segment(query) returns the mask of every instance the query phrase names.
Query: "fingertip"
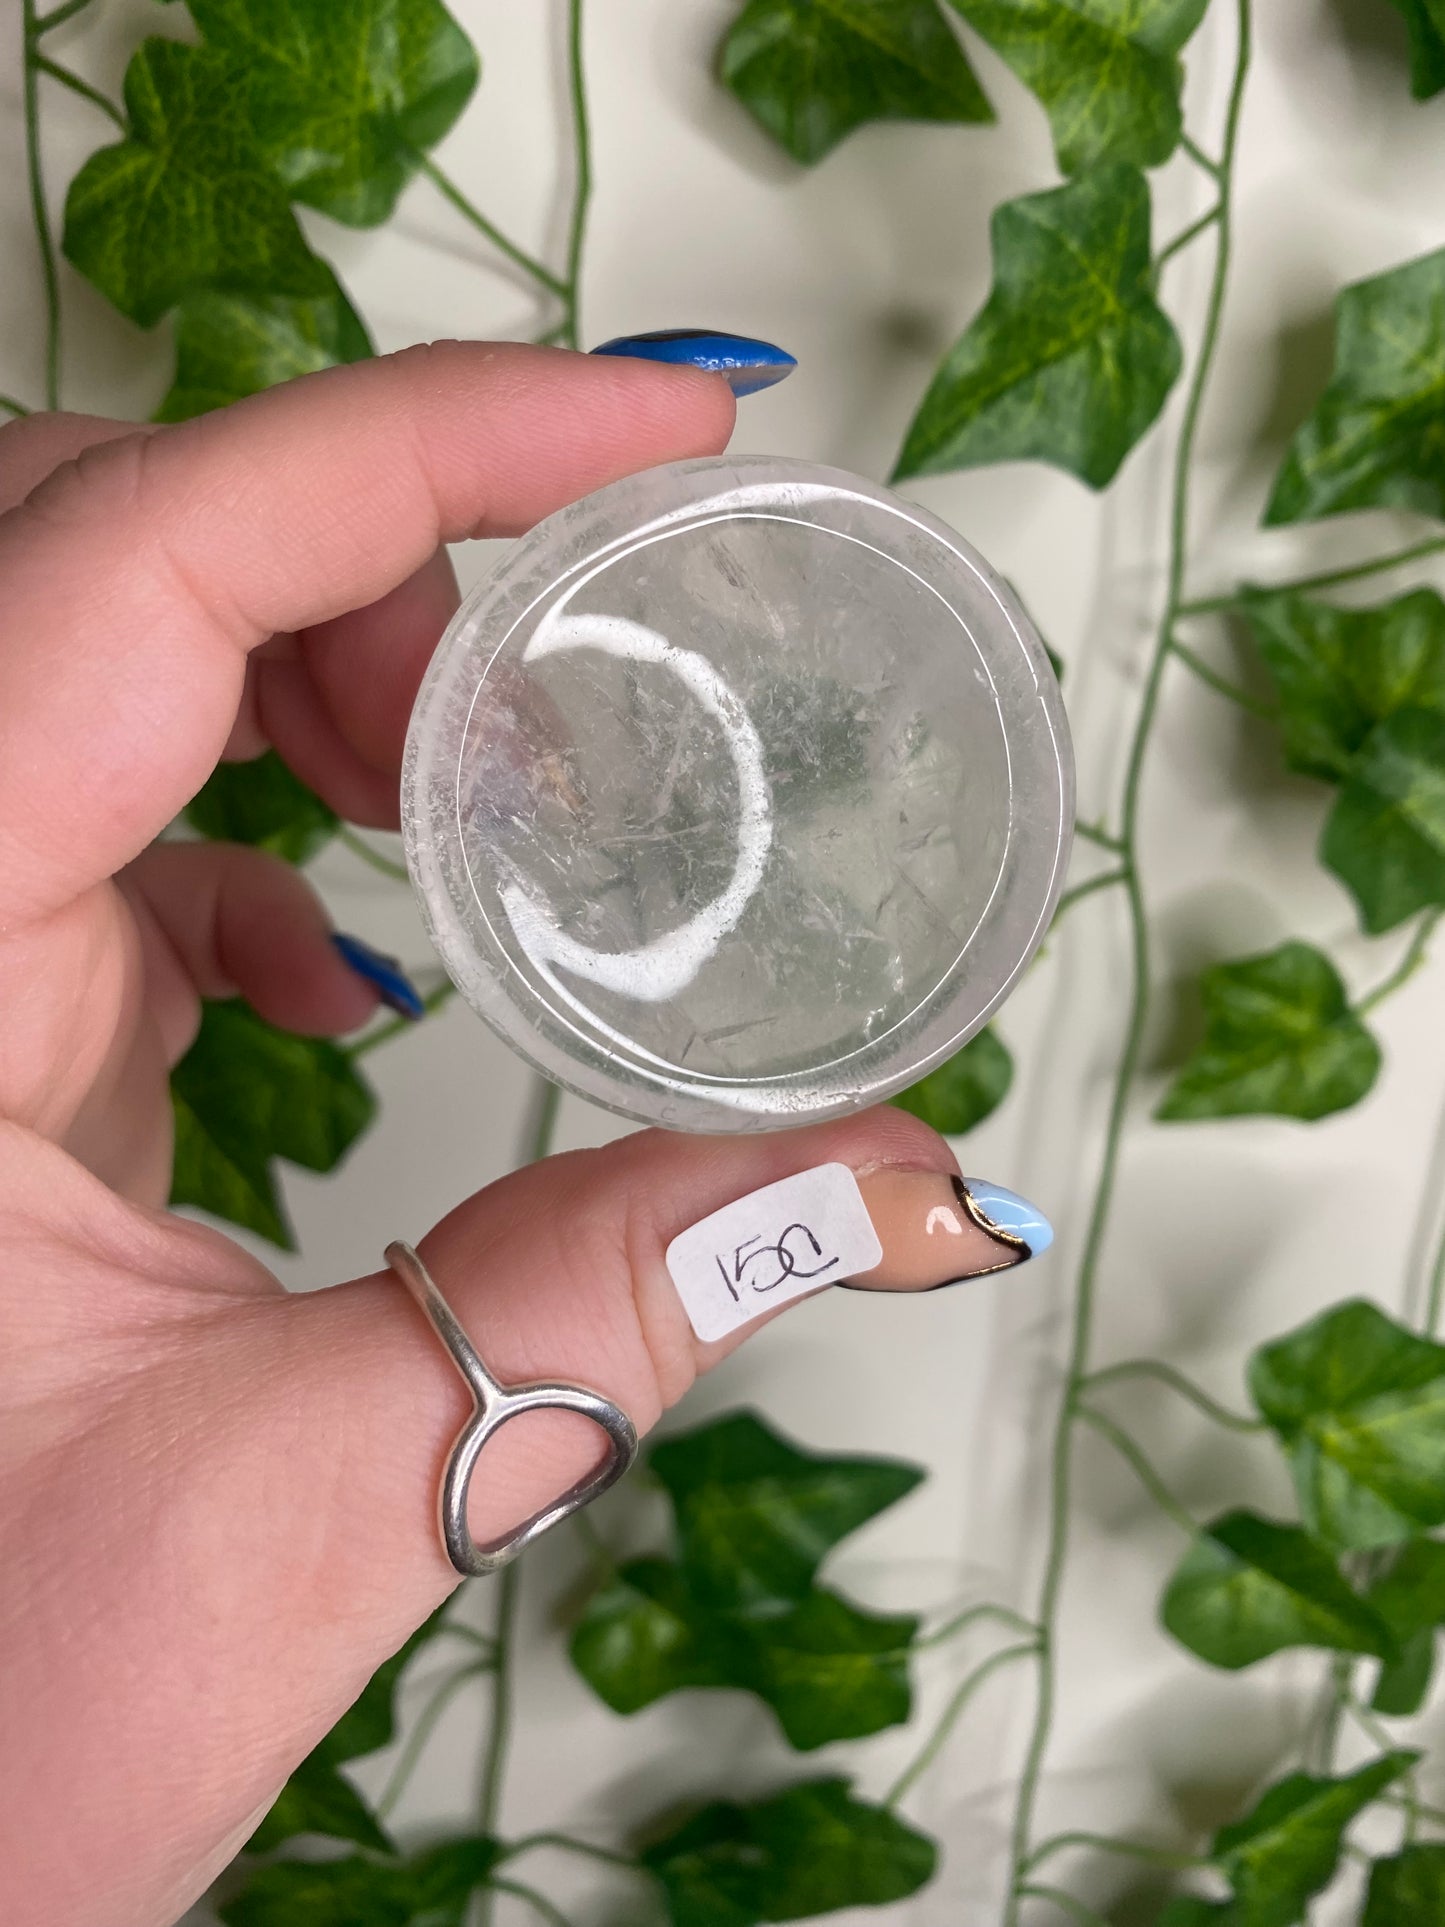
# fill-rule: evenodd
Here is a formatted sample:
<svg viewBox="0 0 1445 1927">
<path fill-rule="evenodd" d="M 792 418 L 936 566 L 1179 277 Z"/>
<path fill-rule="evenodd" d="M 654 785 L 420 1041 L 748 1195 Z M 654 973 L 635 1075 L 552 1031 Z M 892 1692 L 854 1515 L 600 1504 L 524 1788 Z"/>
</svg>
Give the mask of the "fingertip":
<svg viewBox="0 0 1445 1927">
<path fill-rule="evenodd" d="M 264 865 L 236 865 L 219 900 L 216 939 L 218 961 L 239 992 L 264 1020 L 301 1036 L 340 1037 L 362 1028 L 385 1001 L 380 985 L 355 969 L 337 946 L 328 913 L 308 881 L 286 863 L 267 858 Z"/>
<path fill-rule="evenodd" d="M 687 363 L 561 351 L 599 404 L 604 396 L 614 412 L 620 444 L 658 450 L 647 460 L 629 459 L 617 469 L 618 476 L 660 463 L 719 454 L 725 450 L 736 423 L 737 395 L 723 372 Z"/>
<path fill-rule="evenodd" d="M 737 397 L 724 372 L 687 363 L 556 349 L 540 351 L 565 357 L 570 379 L 578 383 L 578 391 L 600 409 L 605 404 L 613 415 L 620 443 L 631 440 L 639 449 L 656 446 L 658 452 L 647 461 L 631 461 L 617 470 L 618 476 L 657 463 L 722 453 L 736 425 Z"/>
<path fill-rule="evenodd" d="M 425 1002 L 398 959 L 377 949 L 363 939 L 344 933 L 332 931 L 330 942 L 345 964 L 369 986 L 375 989 L 382 1003 L 389 1009 L 412 1022 L 420 1022 L 426 1014 Z"/>
<path fill-rule="evenodd" d="M 266 1022 L 303 1036 L 336 1036 L 360 1029 L 375 1013 L 381 1000 L 378 986 L 351 968 L 333 944 L 330 917 L 307 879 L 289 864 L 259 848 L 219 842 L 179 842 L 156 845 L 125 873 L 164 933 L 196 993 L 203 998 L 243 997 Z"/>
</svg>

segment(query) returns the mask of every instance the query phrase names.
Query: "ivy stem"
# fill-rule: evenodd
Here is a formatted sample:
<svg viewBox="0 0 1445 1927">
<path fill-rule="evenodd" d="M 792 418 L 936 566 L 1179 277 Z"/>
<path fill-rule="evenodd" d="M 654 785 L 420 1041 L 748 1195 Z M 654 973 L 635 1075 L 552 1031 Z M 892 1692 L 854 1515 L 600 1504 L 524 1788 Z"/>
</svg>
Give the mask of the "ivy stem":
<svg viewBox="0 0 1445 1927">
<path fill-rule="evenodd" d="M 4 394 L 0 394 L 0 409 L 4 409 L 17 418 L 27 418 L 32 412 L 28 407 L 14 398 Z"/>
<path fill-rule="evenodd" d="M 487 1893 L 496 1892 L 504 1893 L 527 1902 L 540 1917 L 550 1923 L 552 1927 L 571 1927 L 571 1922 L 553 1902 L 538 1891 L 524 1884 L 502 1878 L 494 1878 L 488 1882 Z"/>
<path fill-rule="evenodd" d="M 347 824 L 341 824 L 336 831 L 337 840 L 353 854 L 372 868 L 394 880 L 408 881 L 408 872 L 404 866 L 393 861 L 371 847 L 368 842 Z"/>
<path fill-rule="evenodd" d="M 1419 918 L 1410 942 L 1399 964 L 1376 988 L 1359 999 L 1354 1006 L 1355 1016 L 1362 1016 L 1374 1009 L 1401 988 L 1416 973 L 1426 960 L 1428 942 L 1442 914 L 1441 907 L 1432 907 Z"/>
<path fill-rule="evenodd" d="M 639 1871 L 639 1863 L 625 1854 L 581 1840 L 559 1832 L 546 1831 L 524 1837 L 507 1846 L 502 1859 L 509 1861 L 534 1850 L 549 1848 L 570 1852 L 613 1867 L 633 1872 Z"/>
<path fill-rule="evenodd" d="M 441 1716 L 462 1686 L 490 1669 L 491 1660 L 477 1659 L 454 1671 L 440 1681 L 418 1714 L 376 1805 L 378 1819 L 385 1820 L 395 1808 Z"/>
<path fill-rule="evenodd" d="M 60 368 L 60 294 L 55 249 L 45 192 L 40 141 L 39 108 L 39 34 L 45 30 L 36 12 L 35 0 L 23 0 L 24 52 L 24 121 L 29 193 L 41 269 L 46 315 L 45 405 L 52 410 L 59 408 Z M 48 17 L 47 25 L 55 25 L 66 10 L 62 7 Z"/>
<path fill-rule="evenodd" d="M 1149 1378 L 1166 1385 L 1182 1396 L 1216 1424 L 1239 1433 L 1252 1434 L 1268 1430 L 1265 1422 L 1233 1411 L 1214 1399 L 1192 1380 L 1165 1361 L 1133 1358 L 1089 1373 L 1081 1380 L 1080 1391 L 1093 1391 L 1109 1383 L 1136 1378 Z"/>
<path fill-rule="evenodd" d="M 33 54 L 34 64 L 39 70 L 100 110 L 123 132 L 127 129 L 125 117 L 112 101 L 78 75 L 48 58 L 37 50 Z"/>
<path fill-rule="evenodd" d="M 1032 1883 L 1017 1888 L 1017 1898 L 1038 1898 L 1049 1902 L 1068 1917 L 1080 1923 L 1080 1927 L 1109 1927 L 1109 1923 L 1093 1909 L 1062 1890 L 1047 1885 Z"/>
<path fill-rule="evenodd" d="M 1413 1803 L 1403 1796 L 1387 1791 L 1380 1796 L 1383 1803 L 1413 1814 L 1416 1819 L 1428 1822 L 1435 1826 L 1445 1828 L 1445 1811 L 1424 1802 Z"/>
<path fill-rule="evenodd" d="M 595 1568 L 600 1576 L 606 1577 L 616 1573 L 617 1563 L 610 1549 L 596 1525 L 584 1509 L 574 1514 L 571 1523 L 577 1535 L 584 1543 Z"/>
<path fill-rule="evenodd" d="M 1219 204 L 1214 263 L 1201 340 L 1184 408 L 1174 463 L 1165 603 L 1147 671 L 1125 771 L 1120 822 L 1131 930 L 1131 992 L 1123 1046 L 1114 1081 L 1098 1178 L 1078 1272 L 1065 1378 L 1055 1422 L 1051 1454 L 1048 1534 L 1037 1619 L 1041 1629 L 1035 1715 L 1018 1786 L 1011 1838 L 1012 1881 L 1002 1927 L 1017 1927 L 1038 1791 L 1052 1732 L 1056 1689 L 1056 1631 L 1070 1540 L 1074 1433 L 1081 1384 L 1089 1369 L 1097 1275 L 1110 1220 L 1123 1133 L 1144 1037 L 1149 1001 L 1149 937 L 1137 860 L 1137 841 L 1143 771 L 1163 678 L 1182 601 L 1187 546 L 1192 456 L 1205 392 L 1217 348 L 1231 253 L 1233 171 L 1250 52 L 1251 0 L 1237 0 L 1237 43 L 1218 178 Z M 1214 171 L 1191 141 L 1192 156 Z"/>
<path fill-rule="evenodd" d="M 1171 651 L 1201 681 L 1227 700 L 1253 715 L 1269 722 L 1278 721 L 1278 707 L 1253 695 L 1212 668 L 1191 648 L 1173 636 L 1169 646 Z"/>
<path fill-rule="evenodd" d="M 1163 248 L 1155 258 L 1152 271 L 1156 281 L 1166 263 L 1184 250 L 1202 233 L 1217 222 L 1220 216 L 1220 206 L 1216 204 L 1188 225 Z"/>
<path fill-rule="evenodd" d="M 1058 1852 L 1077 1846 L 1084 1846 L 1134 1859 L 1142 1863 L 1174 1871 L 1189 1871 L 1208 1866 L 1209 1862 L 1196 1854 L 1159 1848 L 1107 1835 L 1075 1830 L 1055 1835 L 1034 1848 L 1027 1860 L 1024 1871 L 1031 1872 Z"/>
<path fill-rule="evenodd" d="M 1345 1693 L 1344 1700 L 1345 1710 L 1370 1740 L 1386 1752 L 1393 1750 L 1396 1744 L 1395 1738 L 1354 1695 L 1350 1687 Z M 1418 1787 L 1418 1766 L 1411 1766 L 1405 1770 L 1401 1778 L 1402 1791 L 1399 1798 L 1405 1809 L 1410 1830 L 1413 1834 L 1417 1824 L 1419 1810 Z"/>
<path fill-rule="evenodd" d="M 1355 564 L 1262 586 L 1262 592 L 1271 594 L 1303 592 L 1330 587 L 1384 573 L 1445 551 L 1445 537 L 1437 537 Z M 1181 602 L 1177 614 L 1182 618 L 1229 612 L 1247 601 L 1249 593 L 1237 590 L 1231 593 Z"/>
<path fill-rule="evenodd" d="M 440 1634 L 458 1637 L 479 1648 L 486 1656 L 489 1665 L 494 1655 L 494 1643 L 491 1637 L 460 1621 L 448 1620 L 439 1629 Z"/>
<path fill-rule="evenodd" d="M 382 1024 L 346 1048 L 346 1054 L 354 1061 L 398 1036 L 415 1030 L 418 1020 L 408 1017 L 398 1016 Z M 443 1006 L 455 993 L 455 987 L 449 980 L 445 980 L 423 998 L 424 1015 L 430 1015 Z"/>
<path fill-rule="evenodd" d="M 496 249 L 549 292 L 565 300 L 568 294 L 564 283 L 543 264 L 513 242 L 474 204 L 428 154 L 414 148 L 409 155 L 416 166 L 471 225 L 477 229 Z"/>
<path fill-rule="evenodd" d="M 561 1090 L 559 1086 L 539 1074 L 533 1079 L 532 1111 L 522 1163 L 528 1164 L 542 1160 L 550 1151 L 560 1104 Z"/>
<path fill-rule="evenodd" d="M 1025 1617 L 1012 1609 L 992 1602 L 987 1602 L 967 1608 L 932 1632 L 913 1642 L 913 1651 L 922 1650 L 941 1645 L 956 1637 L 973 1624 L 986 1620 L 993 1620 L 1036 1638 L 1038 1629 Z"/>
<path fill-rule="evenodd" d="M 1345 1709 L 1356 1722 L 1365 1735 L 1384 1750 L 1391 1750 L 1395 1744 L 1394 1737 L 1354 1695 L 1352 1685 L 1348 1683 L 1344 1698 Z"/>
<path fill-rule="evenodd" d="M 1075 1416 L 1109 1442 L 1133 1469 L 1140 1482 L 1161 1510 L 1189 1537 L 1197 1536 L 1199 1529 L 1197 1522 L 1174 1497 L 1141 1447 L 1125 1430 L 1105 1415 L 1082 1403 L 1075 1403 Z"/>
<path fill-rule="evenodd" d="M 1078 902 L 1096 892 L 1124 883 L 1129 879 L 1126 867 L 1101 873 L 1070 888 L 1062 893 L 1055 908 L 1053 922 L 1057 923 L 1064 914 Z"/>
<path fill-rule="evenodd" d="M 590 138 L 583 42 L 583 0 L 568 0 L 568 71 L 575 158 L 575 184 L 568 242 L 563 298 L 565 307 L 559 335 L 563 344 L 575 350 L 580 347 L 579 318 L 581 265 L 592 186 Z"/>
<path fill-rule="evenodd" d="M 1349 1656 L 1341 1654 L 1331 1657 L 1328 1688 L 1317 1740 L 1317 1758 L 1320 1772 L 1329 1776 L 1334 1770 L 1340 1728 L 1345 1710 L 1351 1695 L 1354 1663 Z"/>
<path fill-rule="evenodd" d="M 495 1653 L 491 1715 L 483 1766 L 478 1814 L 481 1833 L 496 1837 L 512 1721 L 513 1699 L 512 1647 L 519 1594 L 519 1565 L 515 1561 L 501 1570 L 497 1580 L 497 1602 L 493 1633 Z M 479 1927 L 487 1927 L 491 1907 L 485 1900 L 480 1911 Z"/>
<path fill-rule="evenodd" d="M 1441 1225 L 1428 1279 L 1427 1300 L 1424 1329 L 1427 1335 L 1434 1339 L 1438 1330 L 1442 1308 L 1442 1300 L 1445 1296 L 1445 1224 Z"/>
<path fill-rule="evenodd" d="M 512 1725 L 514 1640 L 519 1590 L 520 1563 L 515 1561 L 502 1569 L 497 1581 L 497 1603 L 493 1631 L 493 1692 L 489 1730 L 483 1763 L 479 1809 L 480 1828 L 483 1834 L 496 1837 Z M 521 1162 L 530 1164 L 542 1160 L 550 1150 L 560 1103 L 560 1088 L 539 1074 L 534 1078 L 533 1105 Z M 483 1895 L 478 1913 L 478 1927 L 489 1927 L 492 1913 L 490 1891 Z"/>
<path fill-rule="evenodd" d="M 884 1805 L 891 1808 L 897 1805 L 913 1785 L 931 1766 L 971 1699 L 992 1673 L 1016 1658 L 1039 1651 L 1039 1641 L 1035 1638 L 999 1649 L 972 1668 L 952 1694 L 937 1723 L 912 1761 L 899 1776 L 885 1797 Z"/>
<path fill-rule="evenodd" d="M 1186 132 L 1181 137 L 1181 146 L 1184 152 L 1204 171 L 1216 180 L 1222 179 L 1227 167 L 1207 154 L 1191 135 Z"/>
<path fill-rule="evenodd" d="M 1078 820 L 1075 825 L 1076 835 L 1100 848 L 1107 850 L 1115 854 L 1123 854 L 1123 845 L 1119 839 L 1108 832 L 1100 825 Z"/>
<path fill-rule="evenodd" d="M 81 12 L 91 4 L 91 0 L 63 0 L 63 4 L 59 5 L 46 14 L 33 18 L 33 36 L 38 39 Z"/>
</svg>

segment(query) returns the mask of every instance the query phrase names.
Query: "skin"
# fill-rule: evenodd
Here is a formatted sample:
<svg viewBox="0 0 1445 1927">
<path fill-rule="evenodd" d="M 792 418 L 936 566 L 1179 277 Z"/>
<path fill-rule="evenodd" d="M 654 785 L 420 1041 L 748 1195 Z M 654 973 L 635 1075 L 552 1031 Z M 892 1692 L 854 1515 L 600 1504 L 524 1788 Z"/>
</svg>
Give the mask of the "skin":
<svg viewBox="0 0 1445 1927">
<path fill-rule="evenodd" d="M 159 1927 L 185 1910 L 369 1676 L 455 1585 L 434 1537 L 435 1479 L 467 1403 L 448 1360 L 399 1286 L 384 1273 L 297 1298 L 233 1241 L 164 1211 L 171 1149 L 167 1072 L 195 1034 L 201 997 L 242 994 L 270 1021 L 308 1034 L 344 1033 L 368 1019 L 376 997 L 331 950 L 326 915 L 302 877 L 255 850 L 154 842 L 222 756 L 250 757 L 269 744 L 338 810 L 361 825 L 395 826 L 402 736 L 417 683 L 456 598 L 443 543 L 516 531 L 598 485 L 650 464 L 722 450 L 732 426 L 733 398 L 716 375 L 523 347 L 449 343 L 315 376 L 192 423 L 156 430 L 59 415 L 0 430 L 0 1324 L 0 1851 L 8 1918 L 41 1927 Z M 888 1109 L 770 1139 L 683 1139 L 652 1132 L 518 1172 L 466 1199 L 421 1242 L 423 1256 L 498 1375 L 581 1377 L 649 1427 L 726 1348 L 694 1339 L 661 1261 L 675 1232 L 748 1190 L 819 1162 L 952 1173 L 947 1146 L 911 1115 Z M 597 1452 L 586 1421 L 557 1416 L 507 1429 L 490 1449 L 472 1524 L 479 1538 L 507 1530 L 574 1479 Z"/>
</svg>

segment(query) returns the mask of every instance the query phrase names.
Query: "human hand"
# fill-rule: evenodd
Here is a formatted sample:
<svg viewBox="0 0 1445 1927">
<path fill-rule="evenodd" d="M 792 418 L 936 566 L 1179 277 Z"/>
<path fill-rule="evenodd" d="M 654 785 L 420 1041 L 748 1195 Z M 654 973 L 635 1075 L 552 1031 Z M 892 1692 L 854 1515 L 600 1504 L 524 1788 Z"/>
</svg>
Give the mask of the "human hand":
<svg viewBox="0 0 1445 1927">
<path fill-rule="evenodd" d="M 442 543 L 516 532 L 585 491 L 648 464 L 720 450 L 732 426 L 732 396 L 716 375 L 518 347 L 447 344 L 312 377 L 191 423 L 153 430 L 77 417 L 35 417 L 0 438 L 0 1129 L 0 1658 L 6 1714 L 0 1769 L 0 1848 L 9 1917 L 30 1927 L 157 1927 L 177 1916 L 250 1832 L 293 1767 L 456 1581 L 434 1538 L 435 1479 L 467 1402 L 445 1354 L 387 1273 L 297 1298 L 228 1237 L 165 1212 L 171 1149 L 167 1072 L 195 1034 L 201 996 L 244 995 L 266 1019 L 300 1032 L 345 1032 L 369 1017 L 377 995 L 335 952 L 324 910 L 297 873 L 254 849 L 154 841 L 224 756 L 271 746 L 343 816 L 394 828 L 402 739 L 416 686 L 456 597 Z M 956 1168 L 940 1138 L 892 1109 L 770 1139 L 685 1140 L 650 1132 L 518 1172 L 461 1203 L 421 1244 L 428 1265 L 499 1377 L 580 1377 L 648 1428 L 729 1345 L 694 1338 L 661 1260 L 672 1236 L 722 1204 L 791 1172 L 833 1159 L 870 1173 L 904 1227 L 872 1282 L 901 1289 L 939 1282 L 935 1252 L 908 1246 L 909 1203 Z M 499 1536 L 572 1483 L 597 1454 L 586 1422 L 555 1415 L 506 1429 L 488 1449 L 472 1512 L 478 1538 Z M 956 1224 L 950 1276 L 999 1267 L 1001 1245 L 969 1221 Z"/>
</svg>

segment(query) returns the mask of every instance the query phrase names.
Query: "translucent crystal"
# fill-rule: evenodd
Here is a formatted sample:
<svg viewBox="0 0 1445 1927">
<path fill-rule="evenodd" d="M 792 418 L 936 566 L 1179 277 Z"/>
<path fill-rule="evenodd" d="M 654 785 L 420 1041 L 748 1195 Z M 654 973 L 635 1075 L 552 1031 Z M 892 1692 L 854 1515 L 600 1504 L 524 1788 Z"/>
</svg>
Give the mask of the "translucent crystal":
<svg viewBox="0 0 1445 1927">
<path fill-rule="evenodd" d="M 462 612 L 440 648 L 414 715 L 405 774 L 408 855 L 433 935 L 452 974 L 475 1007 L 552 1075 L 629 1114 L 699 1128 L 749 1128 L 844 1110 L 904 1084 L 976 1029 L 1036 945 L 1061 877 L 1070 817 L 1070 757 L 1052 672 L 1018 605 L 958 538 L 912 506 L 854 478 L 770 460 L 733 459 L 655 469 L 564 510 L 523 541 Z"/>
</svg>

